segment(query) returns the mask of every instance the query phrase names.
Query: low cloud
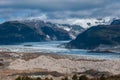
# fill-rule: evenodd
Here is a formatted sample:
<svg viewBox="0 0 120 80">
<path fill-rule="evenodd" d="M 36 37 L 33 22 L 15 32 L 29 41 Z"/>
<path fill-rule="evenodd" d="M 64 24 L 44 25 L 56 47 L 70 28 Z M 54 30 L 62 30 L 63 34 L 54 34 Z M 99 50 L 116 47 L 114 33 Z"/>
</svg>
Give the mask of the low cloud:
<svg viewBox="0 0 120 80">
<path fill-rule="evenodd" d="M 50 19 L 65 19 L 63 20 L 68 19 L 75 18 L 73 19 L 80 18 L 95 18 L 111 16 L 119 17 L 120 15 L 120 1 L 118 0 L 18 0 L 1 0 L 0 3 L 0 21 L 3 20 L 20 19 L 34 18 L 38 18 L 43 20 Z"/>
</svg>

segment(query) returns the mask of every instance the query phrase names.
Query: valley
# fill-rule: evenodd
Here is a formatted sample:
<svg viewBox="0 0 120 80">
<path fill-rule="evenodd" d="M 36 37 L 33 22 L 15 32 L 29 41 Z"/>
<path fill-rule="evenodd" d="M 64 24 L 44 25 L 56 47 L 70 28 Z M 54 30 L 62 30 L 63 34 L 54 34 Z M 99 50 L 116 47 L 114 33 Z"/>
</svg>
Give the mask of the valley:
<svg viewBox="0 0 120 80">
<path fill-rule="evenodd" d="M 75 74 L 82 75 L 86 75 L 90 77 L 88 78 L 102 77 L 100 76 L 105 75 L 107 77 L 116 76 L 114 75 L 119 76 L 120 72 L 120 57 L 119 34 L 119 25 L 120 20 L 115 20 L 109 25 L 101 25 L 93 26 L 87 29 L 85 29 L 78 25 L 60 24 L 55 24 L 50 22 L 46 22 L 38 20 L 32 21 L 27 20 L 23 21 L 9 21 L 1 24 L 0 27 L 0 40 L 0 74 L 0 80 L 14 80 L 19 76 L 20 76 L 39 77 L 44 78 L 49 76 L 56 80 L 60 80 L 62 77 L 67 76 L 71 77 L 70 76 Z"/>
</svg>

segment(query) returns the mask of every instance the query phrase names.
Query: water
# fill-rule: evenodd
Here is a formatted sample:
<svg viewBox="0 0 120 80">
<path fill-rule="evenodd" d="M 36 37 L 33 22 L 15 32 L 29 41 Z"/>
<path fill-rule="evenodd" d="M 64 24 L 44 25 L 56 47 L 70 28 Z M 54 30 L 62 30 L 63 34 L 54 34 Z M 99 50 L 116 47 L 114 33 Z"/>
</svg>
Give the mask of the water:
<svg viewBox="0 0 120 80">
<path fill-rule="evenodd" d="M 79 56 L 88 57 L 100 59 L 111 59 L 115 60 L 113 59 L 119 59 L 120 61 L 120 54 L 118 53 L 88 53 L 87 50 L 79 49 L 68 49 L 57 47 L 59 45 L 63 43 L 67 43 L 69 41 L 50 41 L 48 42 L 36 42 L 24 43 L 16 45 L 4 45 L 0 46 L 0 51 L 13 52 L 37 52 L 52 53 L 67 54 L 77 55 Z M 24 46 L 26 45 L 33 45 L 31 46 Z"/>
</svg>

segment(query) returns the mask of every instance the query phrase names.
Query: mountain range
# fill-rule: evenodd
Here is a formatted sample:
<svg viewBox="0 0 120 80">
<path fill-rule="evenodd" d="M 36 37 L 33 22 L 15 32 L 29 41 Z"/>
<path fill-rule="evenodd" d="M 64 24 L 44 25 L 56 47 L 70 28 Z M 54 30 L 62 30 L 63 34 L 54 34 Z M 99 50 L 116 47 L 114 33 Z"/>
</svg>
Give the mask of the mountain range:
<svg viewBox="0 0 120 80">
<path fill-rule="evenodd" d="M 23 20 L 21 21 L 8 21 L 1 24 L 0 25 L 0 44 L 12 44 L 26 42 L 36 42 L 43 41 L 58 40 L 70 40 L 76 37 L 80 32 L 84 31 L 84 27 L 83 29 L 82 27 L 77 25 L 61 24 L 56 24 L 49 22 L 42 21 L 40 20 Z"/>
</svg>

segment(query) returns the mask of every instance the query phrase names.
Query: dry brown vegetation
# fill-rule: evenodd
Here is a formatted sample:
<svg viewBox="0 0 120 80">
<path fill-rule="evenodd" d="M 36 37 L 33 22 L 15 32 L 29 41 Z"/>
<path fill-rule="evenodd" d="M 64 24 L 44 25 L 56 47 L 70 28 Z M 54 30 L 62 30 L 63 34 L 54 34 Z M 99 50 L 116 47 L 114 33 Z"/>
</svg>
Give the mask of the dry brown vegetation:
<svg viewBox="0 0 120 80">
<path fill-rule="evenodd" d="M 83 75 L 79 76 L 75 74 L 76 75 L 74 75 L 71 77 L 70 78 L 66 76 L 60 79 L 63 80 L 120 80 L 120 75 L 113 76 L 107 77 L 106 78 L 103 74 L 101 77 L 91 78 L 90 78 L 85 75 Z M 40 77 L 34 78 L 26 76 L 20 76 L 15 79 L 16 80 L 55 80 L 52 78 L 45 77 L 44 79 Z"/>
</svg>

